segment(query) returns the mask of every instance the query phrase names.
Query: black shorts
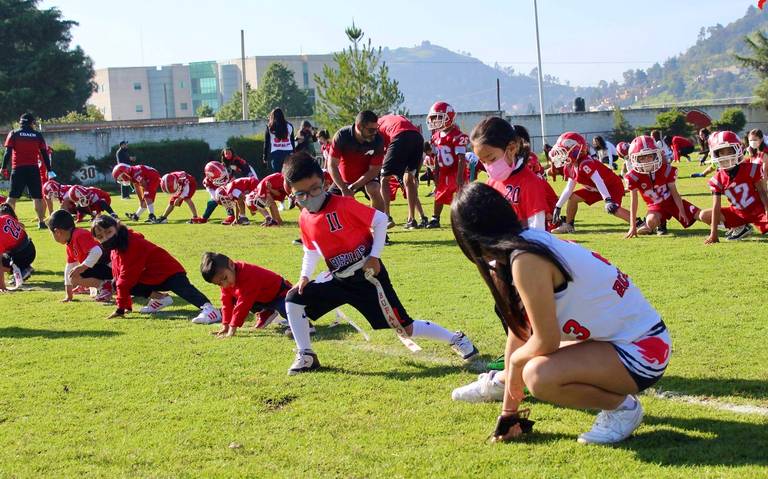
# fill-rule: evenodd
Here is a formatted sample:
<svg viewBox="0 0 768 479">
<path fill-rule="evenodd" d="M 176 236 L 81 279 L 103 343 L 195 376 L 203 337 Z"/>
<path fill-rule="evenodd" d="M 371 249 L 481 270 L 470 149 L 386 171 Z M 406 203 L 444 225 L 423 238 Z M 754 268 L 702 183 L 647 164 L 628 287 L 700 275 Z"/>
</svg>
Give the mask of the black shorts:
<svg viewBox="0 0 768 479">
<path fill-rule="evenodd" d="M 38 166 L 29 165 L 27 166 L 20 166 L 13 169 L 11 173 L 10 180 L 11 184 L 9 197 L 16 199 L 20 198 L 26 188 L 31 199 L 42 199 L 42 188 L 40 176 L 40 170 Z"/>
<path fill-rule="evenodd" d="M 421 134 L 415 131 L 404 131 L 396 136 L 389 145 L 386 151 L 382 167 L 382 176 L 395 176 L 402 177 L 406 171 L 411 172 L 418 171 L 420 164 L 423 159 L 424 140 Z"/>
<path fill-rule="evenodd" d="M 130 295 L 148 298 L 154 292 L 165 292 L 169 291 L 173 292 L 183 299 L 197 307 L 201 307 L 205 304 L 210 302 L 207 297 L 191 284 L 188 279 L 186 273 L 176 273 L 165 279 L 162 283 L 155 285 L 151 285 L 138 283 L 131 288 Z"/>
<path fill-rule="evenodd" d="M 332 187 L 328 189 L 328 193 L 337 195 L 342 197 L 342 193 L 338 186 L 334 183 Z M 355 193 L 362 192 L 366 198 L 366 199 L 370 200 L 369 196 L 365 190 L 365 186 L 352 191 Z M 368 184 L 373 183 L 381 183 L 380 177 L 376 176 L 369 181 Z"/>
<path fill-rule="evenodd" d="M 365 278 L 363 271 L 359 270 L 350 277 L 341 279 L 334 276 L 331 280 L 320 283 L 313 281 L 306 285 L 301 296 L 296 290 L 292 290 L 284 301 L 306 306 L 305 312 L 310 319 L 317 320 L 325 314 L 342 305 L 348 304 L 360 312 L 374 329 L 386 329 L 390 328 L 379 303 L 377 288 Z M 376 277 L 380 283 L 395 315 L 403 327 L 409 326 L 413 320 L 402 305 L 393 288 L 386 269 L 382 262 L 380 273 Z"/>
<path fill-rule="evenodd" d="M 97 263 L 94 267 L 86 269 L 81 275 L 81 277 L 86 278 L 92 278 L 102 280 L 113 280 L 112 270 L 110 266 L 106 263 Z"/>
<path fill-rule="evenodd" d="M 694 148 L 695 147 L 691 146 L 689 147 L 685 147 L 678 149 L 679 157 L 687 157 L 693 153 L 694 152 Z"/>
<path fill-rule="evenodd" d="M 31 266 L 36 257 L 36 249 L 31 239 L 27 238 L 27 242 L 12 250 L 3 254 L 0 260 L 3 267 L 10 268 L 11 264 L 12 263 L 22 270 Z"/>
</svg>

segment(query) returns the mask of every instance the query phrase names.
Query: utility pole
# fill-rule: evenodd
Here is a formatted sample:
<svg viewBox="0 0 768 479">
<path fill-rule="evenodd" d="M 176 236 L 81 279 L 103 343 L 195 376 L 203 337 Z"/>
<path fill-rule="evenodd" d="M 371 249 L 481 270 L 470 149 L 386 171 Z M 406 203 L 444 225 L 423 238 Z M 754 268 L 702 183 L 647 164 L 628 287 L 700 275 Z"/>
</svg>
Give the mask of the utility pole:
<svg viewBox="0 0 768 479">
<path fill-rule="evenodd" d="M 501 108 L 500 93 L 500 80 L 498 77 L 496 80 L 496 86 L 497 106 L 497 112 L 498 110 L 500 117 L 502 114 Z"/>
<path fill-rule="evenodd" d="M 533 0 L 535 20 L 538 67 L 538 84 L 539 94 L 540 116 L 542 144 L 546 143 L 546 134 L 545 117 L 543 91 L 543 75 L 541 57 L 540 38 L 538 21 L 537 0 Z"/>
<path fill-rule="evenodd" d="M 168 111 L 168 103 L 167 88 L 167 84 L 163 82 L 164 103 L 165 117 L 165 118 L 169 118 Z"/>
<path fill-rule="evenodd" d="M 245 66 L 245 60 L 244 37 L 244 30 L 241 30 L 241 85 L 242 107 L 242 120 L 248 120 L 248 104 L 246 87 Z"/>
</svg>

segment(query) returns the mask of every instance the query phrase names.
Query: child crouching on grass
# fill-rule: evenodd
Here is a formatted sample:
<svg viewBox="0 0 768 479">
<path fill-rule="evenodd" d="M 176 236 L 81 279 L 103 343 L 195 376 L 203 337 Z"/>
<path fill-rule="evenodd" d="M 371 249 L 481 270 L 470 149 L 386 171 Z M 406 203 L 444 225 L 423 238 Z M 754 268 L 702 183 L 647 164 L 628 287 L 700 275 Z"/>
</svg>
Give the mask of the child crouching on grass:
<svg viewBox="0 0 768 479">
<path fill-rule="evenodd" d="M 58 210 L 53 213 L 46 222 L 55 241 L 66 246 L 66 252 L 67 260 L 64 271 L 64 280 L 66 295 L 62 302 L 72 302 L 75 287 L 97 288 L 98 290 L 95 300 L 101 302 L 109 302 L 112 297 L 112 272 L 108 254 L 104 254 L 103 250 L 90 231 L 76 227 L 74 218 L 68 211 Z"/>
<path fill-rule="evenodd" d="M 36 256 L 36 250 L 34 244 L 27 234 L 23 226 L 18 220 L 16 213 L 8 203 L 0 204 L 0 292 L 8 291 L 5 281 L 5 273 L 12 273 L 14 281 L 13 289 L 18 289 L 22 284 L 33 272 L 32 264 Z"/>
<path fill-rule="evenodd" d="M 278 314 L 286 319 L 285 296 L 292 286 L 287 280 L 276 273 L 256 265 L 240 261 L 234 261 L 225 255 L 206 251 L 202 258 L 200 269 L 204 280 L 221 287 L 222 315 L 222 328 L 213 333 L 219 338 L 226 338 L 234 336 L 238 328 L 242 326 L 249 312 L 254 312 L 257 316 L 255 328 L 263 328 L 272 322 Z"/>
<path fill-rule="evenodd" d="M 200 313 L 191 322 L 198 324 L 210 324 L 220 321 L 221 317 L 219 311 L 213 307 L 207 297 L 191 284 L 182 265 L 165 250 L 110 216 L 99 216 L 93 223 L 91 232 L 105 250 L 110 252 L 116 297 L 117 308 L 107 319 L 122 317 L 132 309 L 132 296 L 149 297 L 149 303 L 141 309 L 141 313 L 155 313 L 173 303 L 171 296 L 165 291 L 171 291 L 200 309 Z"/>
</svg>

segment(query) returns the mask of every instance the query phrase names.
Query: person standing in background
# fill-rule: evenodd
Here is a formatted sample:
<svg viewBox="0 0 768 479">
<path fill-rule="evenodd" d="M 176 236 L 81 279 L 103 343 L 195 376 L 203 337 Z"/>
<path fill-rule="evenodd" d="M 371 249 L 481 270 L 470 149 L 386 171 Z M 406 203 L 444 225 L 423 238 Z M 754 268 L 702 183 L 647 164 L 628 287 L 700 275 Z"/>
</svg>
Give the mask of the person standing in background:
<svg viewBox="0 0 768 479">
<path fill-rule="evenodd" d="M 116 153 L 116 160 L 117 164 L 129 164 L 135 161 L 135 157 L 130 156 L 128 149 L 128 142 L 124 140 L 119 143 L 119 147 Z M 124 199 L 130 199 L 131 186 L 120 185 L 121 197 Z"/>
<path fill-rule="evenodd" d="M 302 123 L 301 128 L 295 140 L 295 151 L 305 151 L 314 157 L 315 153 L 313 143 L 317 142 L 318 140 L 315 129 L 314 129 L 309 121 L 305 120 Z"/>
<path fill-rule="evenodd" d="M 295 143 L 294 132 L 292 124 L 286 120 L 283 111 L 279 108 L 275 108 L 269 113 L 268 124 L 265 132 L 263 160 L 266 166 L 271 166 L 272 172 L 281 172 L 284 160 L 293 152 L 296 146 Z"/>
</svg>

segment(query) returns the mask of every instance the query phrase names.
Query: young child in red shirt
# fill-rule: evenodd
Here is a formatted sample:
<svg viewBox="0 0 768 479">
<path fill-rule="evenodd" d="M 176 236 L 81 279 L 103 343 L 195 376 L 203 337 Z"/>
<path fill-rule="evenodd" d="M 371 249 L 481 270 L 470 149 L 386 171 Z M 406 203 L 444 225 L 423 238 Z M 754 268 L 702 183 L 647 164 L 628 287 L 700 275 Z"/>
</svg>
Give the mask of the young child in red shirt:
<svg viewBox="0 0 768 479">
<path fill-rule="evenodd" d="M 36 250 L 34 244 L 27 234 L 23 226 L 18 220 L 16 213 L 10 205 L 5 203 L 0 205 L 0 293 L 9 289 L 5 283 L 5 273 L 13 273 L 14 283 L 13 289 L 18 289 L 22 284 L 33 272 L 32 264 L 36 256 Z"/>
<path fill-rule="evenodd" d="M 205 252 L 201 262 L 201 274 L 206 282 L 215 284 L 221 288 L 222 314 L 222 328 L 214 333 L 219 338 L 232 337 L 243 324 L 249 312 L 254 312 L 257 316 L 255 328 L 264 328 L 274 320 L 278 314 L 286 318 L 285 297 L 291 286 L 290 282 L 276 273 L 256 265 L 240 261 L 234 261 L 221 253 Z"/>
<path fill-rule="evenodd" d="M 145 239 L 141 234 L 129 229 L 119 221 L 109 216 L 103 215 L 94 220 L 91 232 L 105 250 L 110 252 L 116 298 L 117 308 L 108 318 L 122 317 L 132 309 L 132 296 L 146 297 L 150 299 L 147 305 L 140 310 L 141 313 L 155 313 L 172 304 L 174 300 L 164 291 L 171 291 L 202 310 L 191 322 L 199 324 L 209 324 L 221 321 L 220 312 L 214 308 L 207 297 L 191 284 L 182 265 L 164 249 Z"/>
<path fill-rule="evenodd" d="M 66 246 L 67 260 L 64 271 L 64 280 L 66 295 L 62 302 L 69 302 L 73 300 L 74 289 L 79 286 L 86 288 L 97 288 L 98 290 L 95 300 L 101 302 L 109 302 L 112 297 L 112 271 L 109 262 L 109 255 L 104 253 L 101 247 L 90 231 L 76 227 L 75 221 L 71 214 L 64 210 L 57 210 L 48 219 L 46 223 L 55 241 Z"/>
<path fill-rule="evenodd" d="M 402 305 L 392 285 L 385 267 L 379 258 L 385 243 L 388 219 L 385 213 L 357 202 L 353 197 L 332 195 L 325 191 L 323 173 L 318 163 L 312 158 L 300 153 L 291 156 L 284 165 L 283 173 L 302 209 L 299 224 L 304 251 L 300 280 L 285 298 L 288 320 L 297 348 L 296 358 L 288 371 L 289 376 L 320 368 L 317 356 L 311 347 L 308 319 L 316 319 L 344 304 L 349 304 L 362 313 L 374 329 L 393 328 L 404 343 L 412 350 L 420 349 L 409 338 L 416 337 L 428 337 L 451 345 L 456 353 L 467 360 L 478 353 L 471 341 L 460 331 L 453 333 L 432 322 L 413 320 Z M 330 271 L 322 280 L 310 281 L 317 263 L 323 257 Z"/>
</svg>

